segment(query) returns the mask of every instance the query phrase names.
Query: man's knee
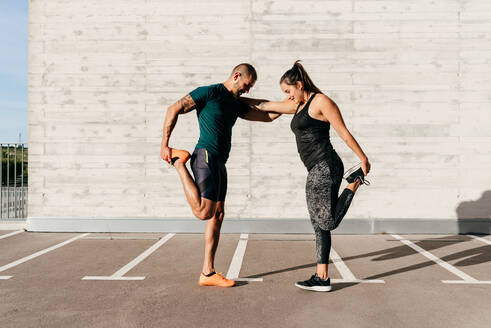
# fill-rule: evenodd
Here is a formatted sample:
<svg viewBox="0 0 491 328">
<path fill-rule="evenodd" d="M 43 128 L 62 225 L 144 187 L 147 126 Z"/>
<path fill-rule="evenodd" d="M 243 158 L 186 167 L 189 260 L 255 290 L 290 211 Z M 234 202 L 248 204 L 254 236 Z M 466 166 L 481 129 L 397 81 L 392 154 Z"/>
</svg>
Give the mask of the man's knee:
<svg viewBox="0 0 491 328">
<path fill-rule="evenodd" d="M 214 215 L 213 211 L 208 210 L 204 209 L 206 210 L 196 211 L 193 212 L 196 217 L 201 220 L 208 220 L 214 217 Z"/>
<path fill-rule="evenodd" d="M 217 223 L 222 223 L 224 216 L 224 211 L 216 210 L 213 214 L 210 212 L 202 212 L 194 213 L 197 218 L 201 220 L 208 220 L 212 219 L 217 221 Z"/>
<path fill-rule="evenodd" d="M 221 222 L 223 220 L 224 216 L 224 206 L 223 202 L 219 201 L 217 202 L 210 202 L 203 207 L 199 209 L 193 209 L 193 213 L 198 219 L 203 220 L 215 219 Z"/>
<path fill-rule="evenodd" d="M 220 201 L 217 204 L 217 206 L 214 214 L 214 218 L 219 221 L 222 222 L 224 217 L 224 203 Z"/>
<path fill-rule="evenodd" d="M 216 212 L 216 203 L 211 203 L 207 204 L 202 208 L 197 209 L 193 210 L 193 213 L 198 219 L 203 220 L 208 220 L 214 217 Z"/>
<path fill-rule="evenodd" d="M 222 219 L 223 221 L 224 216 L 224 212 L 223 208 L 217 208 L 214 215 L 215 218 L 221 221 Z"/>
</svg>

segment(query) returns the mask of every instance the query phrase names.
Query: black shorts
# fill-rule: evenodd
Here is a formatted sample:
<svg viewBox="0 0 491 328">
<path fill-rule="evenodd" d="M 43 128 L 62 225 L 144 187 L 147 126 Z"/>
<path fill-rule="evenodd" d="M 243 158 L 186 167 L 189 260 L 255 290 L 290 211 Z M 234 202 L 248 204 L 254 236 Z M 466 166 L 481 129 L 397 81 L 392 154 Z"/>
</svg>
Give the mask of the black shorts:
<svg viewBox="0 0 491 328">
<path fill-rule="evenodd" d="M 227 173 L 225 165 L 217 156 L 212 154 L 203 148 L 196 148 L 191 157 L 191 168 L 193 172 L 195 180 L 201 195 L 201 197 L 215 201 L 224 201 L 225 199 L 227 188 Z"/>
</svg>

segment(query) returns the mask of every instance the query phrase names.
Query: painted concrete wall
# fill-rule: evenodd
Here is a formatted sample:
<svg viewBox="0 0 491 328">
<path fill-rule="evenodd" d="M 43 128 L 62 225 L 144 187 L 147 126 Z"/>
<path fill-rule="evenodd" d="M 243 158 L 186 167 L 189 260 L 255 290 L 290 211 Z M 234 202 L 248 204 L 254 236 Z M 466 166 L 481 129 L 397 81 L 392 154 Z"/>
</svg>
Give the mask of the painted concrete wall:
<svg viewBox="0 0 491 328">
<path fill-rule="evenodd" d="M 30 0 L 29 19 L 29 217 L 150 217 L 183 218 L 192 217 L 175 171 L 166 167 L 159 157 L 162 124 L 166 107 L 196 87 L 224 81 L 235 64 L 248 61 L 257 67 L 259 79 L 251 93 L 254 97 L 282 99 L 278 78 L 297 59 L 301 59 L 316 84 L 338 103 L 348 127 L 367 153 L 373 166 L 369 179 L 373 186 L 360 189 L 347 218 L 491 218 L 491 76 L 491 3 L 487 0 L 379 1 L 357 0 L 321 1 L 236 1 L 222 0 L 198 1 L 123 0 Z M 308 218 L 304 189 L 306 172 L 297 154 L 293 135 L 289 129 L 290 117 L 283 117 L 272 123 L 253 123 L 240 120 L 234 128 L 232 152 L 228 163 L 229 183 L 226 216 L 236 218 Z M 199 135 L 195 112 L 180 117 L 171 140 L 171 146 L 193 149 Z M 347 168 L 358 161 L 332 130 L 333 142 Z"/>
</svg>

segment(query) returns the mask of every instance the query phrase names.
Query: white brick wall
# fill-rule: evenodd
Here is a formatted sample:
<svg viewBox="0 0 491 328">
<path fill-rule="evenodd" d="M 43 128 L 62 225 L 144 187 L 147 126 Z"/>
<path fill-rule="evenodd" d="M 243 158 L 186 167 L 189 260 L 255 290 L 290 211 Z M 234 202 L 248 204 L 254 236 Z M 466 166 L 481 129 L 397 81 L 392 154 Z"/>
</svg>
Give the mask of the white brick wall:
<svg viewBox="0 0 491 328">
<path fill-rule="evenodd" d="M 487 0 L 421 0 L 249 1 L 73 0 L 29 0 L 29 133 L 30 155 L 29 215 L 33 217 L 86 216 L 115 217 L 191 217 L 178 176 L 158 159 L 162 124 L 166 107 L 196 87 L 224 81 L 235 64 L 248 61 L 257 67 L 259 79 L 250 95 L 275 99 L 283 97 L 277 83 L 281 74 L 300 58 L 318 86 L 337 102 L 350 129 L 372 161 L 371 188 L 362 188 L 348 214 L 352 218 L 454 218 L 460 202 L 477 201 L 476 210 L 463 215 L 491 217 L 491 205 L 478 201 L 484 192 L 491 189 L 491 64 L 491 3 Z M 239 121 L 234 129 L 232 152 L 228 163 L 229 187 L 226 210 L 227 216 L 239 218 L 304 218 L 308 216 L 304 192 L 306 171 L 299 159 L 289 125 L 290 117 L 283 117 L 271 124 Z M 196 117 L 194 113 L 180 117 L 170 144 L 192 151 L 198 135 Z M 354 156 L 332 131 L 333 142 L 347 168 L 356 162 Z"/>
</svg>

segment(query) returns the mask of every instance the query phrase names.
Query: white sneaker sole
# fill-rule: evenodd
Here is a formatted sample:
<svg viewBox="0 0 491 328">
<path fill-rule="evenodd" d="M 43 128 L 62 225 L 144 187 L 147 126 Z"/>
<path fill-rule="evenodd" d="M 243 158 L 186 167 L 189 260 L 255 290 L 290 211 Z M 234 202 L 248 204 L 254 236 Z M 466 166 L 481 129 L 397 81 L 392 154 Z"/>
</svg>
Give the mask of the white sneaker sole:
<svg viewBox="0 0 491 328">
<path fill-rule="evenodd" d="M 361 168 L 361 162 L 357 164 L 349 169 L 344 173 L 343 178 L 346 179 L 350 174 L 354 172 L 360 168 Z"/>
<path fill-rule="evenodd" d="M 295 283 L 295 286 L 300 288 L 303 289 L 313 291 L 322 292 L 326 292 L 331 291 L 332 287 L 330 286 L 315 286 L 309 287 L 301 285 L 297 283 Z"/>
</svg>

